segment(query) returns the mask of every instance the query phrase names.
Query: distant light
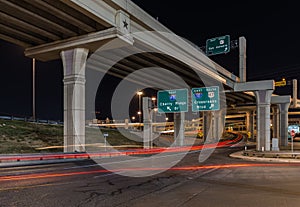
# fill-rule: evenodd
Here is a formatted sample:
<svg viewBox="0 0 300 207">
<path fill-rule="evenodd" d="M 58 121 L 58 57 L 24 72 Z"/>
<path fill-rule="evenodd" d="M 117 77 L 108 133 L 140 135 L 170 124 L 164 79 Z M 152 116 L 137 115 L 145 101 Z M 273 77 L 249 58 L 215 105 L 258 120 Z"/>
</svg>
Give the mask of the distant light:
<svg viewBox="0 0 300 207">
<path fill-rule="evenodd" d="M 152 97 L 151 100 L 154 101 L 156 100 L 156 97 Z"/>
<path fill-rule="evenodd" d="M 135 116 L 134 117 L 133 115 L 132 120 L 135 120 Z"/>
<path fill-rule="evenodd" d="M 140 115 L 142 114 L 141 111 L 138 111 L 137 114 Z"/>
<path fill-rule="evenodd" d="M 141 96 L 139 95 L 143 95 L 143 92 L 142 91 L 138 91 L 137 94 L 137 95 Z"/>
</svg>

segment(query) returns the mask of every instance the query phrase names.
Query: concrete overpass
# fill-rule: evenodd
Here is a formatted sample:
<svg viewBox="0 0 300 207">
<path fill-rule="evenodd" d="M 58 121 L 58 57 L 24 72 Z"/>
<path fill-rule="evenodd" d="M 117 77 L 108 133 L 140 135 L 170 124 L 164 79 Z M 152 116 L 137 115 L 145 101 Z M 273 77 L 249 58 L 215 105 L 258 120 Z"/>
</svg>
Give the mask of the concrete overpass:
<svg viewBox="0 0 300 207">
<path fill-rule="evenodd" d="M 224 97 L 227 105 L 256 105 L 257 110 L 258 138 L 257 150 L 270 150 L 270 135 L 269 130 L 271 98 L 274 88 L 274 80 L 242 83 L 239 78 L 208 58 L 203 52 L 184 39 L 176 35 L 129 0 L 59 0 L 55 1 L 49 0 L 8 0 L 0 2 L 0 38 L 21 46 L 25 49 L 25 56 L 43 61 L 47 61 L 62 58 L 64 69 L 64 135 L 65 151 L 85 151 L 85 131 L 84 127 L 85 119 L 85 69 L 88 57 L 100 47 L 113 40 L 117 41 L 118 54 L 109 54 L 111 48 L 105 51 L 110 56 L 105 58 L 95 55 L 95 63 L 91 62 L 88 66 L 99 69 L 111 65 L 113 55 L 116 59 L 126 56 L 111 67 L 109 73 L 118 77 L 127 77 L 132 73 L 144 67 L 162 67 L 177 74 L 191 87 L 217 84 L 224 88 Z M 150 74 L 142 74 L 139 80 L 133 77 L 129 80 L 143 84 L 155 81 L 159 82 L 162 78 L 168 78 L 167 74 L 154 73 Z M 207 125 L 221 121 L 222 113 L 215 112 L 206 114 L 206 121 Z M 161 83 L 166 88 L 178 85 L 175 80 L 170 79 Z M 130 55 L 133 48 L 146 48 L 148 52 Z M 220 130 L 215 126 L 215 135 L 220 135 Z M 248 91 L 253 93 L 244 93 Z"/>
</svg>

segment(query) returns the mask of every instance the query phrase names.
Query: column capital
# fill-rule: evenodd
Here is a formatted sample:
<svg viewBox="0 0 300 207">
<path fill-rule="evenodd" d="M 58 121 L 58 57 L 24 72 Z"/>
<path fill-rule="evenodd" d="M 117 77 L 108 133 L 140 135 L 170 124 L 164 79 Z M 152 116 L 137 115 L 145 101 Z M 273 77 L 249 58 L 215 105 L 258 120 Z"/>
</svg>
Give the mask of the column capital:
<svg viewBox="0 0 300 207">
<path fill-rule="evenodd" d="M 237 92 L 255 91 L 272 90 L 272 92 L 275 88 L 274 80 L 265 80 L 263 81 L 257 81 L 247 82 L 239 83 L 235 83 L 234 87 L 234 91 Z"/>
<path fill-rule="evenodd" d="M 286 95 L 284 96 L 272 96 L 271 99 L 271 104 L 275 104 L 290 103 L 291 101 L 291 96 Z"/>
<path fill-rule="evenodd" d="M 291 103 L 280 103 L 282 104 L 277 104 L 279 109 L 279 113 L 281 114 L 282 113 L 287 113 L 288 115 L 288 111 L 290 104 Z"/>
<path fill-rule="evenodd" d="M 270 105 L 271 103 L 271 97 L 273 93 L 273 90 L 257 90 L 259 91 L 255 91 L 256 101 L 257 105 Z"/>
<path fill-rule="evenodd" d="M 74 48 L 76 49 L 66 50 L 61 52 L 61 57 L 63 62 L 64 70 L 64 76 L 76 75 L 81 75 L 85 76 L 85 69 L 86 61 L 88 56 L 89 50 L 85 48 Z"/>
</svg>

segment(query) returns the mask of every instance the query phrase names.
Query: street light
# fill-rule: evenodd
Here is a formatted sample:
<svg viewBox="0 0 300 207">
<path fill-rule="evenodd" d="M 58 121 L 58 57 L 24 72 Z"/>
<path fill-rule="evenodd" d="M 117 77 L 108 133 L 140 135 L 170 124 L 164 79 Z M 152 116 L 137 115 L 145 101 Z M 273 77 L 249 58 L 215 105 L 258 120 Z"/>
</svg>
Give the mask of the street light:
<svg viewBox="0 0 300 207">
<path fill-rule="evenodd" d="M 138 113 L 139 117 L 139 123 L 141 123 L 141 113 L 142 115 L 141 110 L 141 97 L 143 94 L 143 92 L 142 91 L 138 91 L 137 94 L 139 97 L 139 109 Z"/>
</svg>

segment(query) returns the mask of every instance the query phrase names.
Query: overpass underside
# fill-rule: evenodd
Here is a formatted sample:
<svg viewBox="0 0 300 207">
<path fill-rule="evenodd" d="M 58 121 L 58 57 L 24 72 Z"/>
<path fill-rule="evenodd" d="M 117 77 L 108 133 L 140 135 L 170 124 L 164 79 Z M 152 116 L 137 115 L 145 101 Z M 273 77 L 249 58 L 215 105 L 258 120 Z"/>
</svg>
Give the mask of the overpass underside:
<svg viewBox="0 0 300 207">
<path fill-rule="evenodd" d="M 199 49 L 182 38 L 176 35 L 129 0 L 56 0 L 9 0 L 0 2 L 0 38 L 21 46 L 25 49 L 25 56 L 43 61 L 47 61 L 62 58 L 64 69 L 64 133 L 65 151 L 85 151 L 85 110 L 95 110 L 94 98 L 100 81 L 106 75 L 112 75 L 136 84 L 141 87 L 152 87 L 156 89 L 168 89 L 187 88 L 218 85 L 221 89 L 221 108 L 234 107 L 255 107 L 257 112 L 258 134 L 257 150 L 270 150 L 270 132 L 269 134 L 271 97 L 274 89 L 274 81 L 268 81 L 245 83 L 240 83 L 240 79 L 210 59 Z M 217 112 L 207 112 L 206 124 L 210 125 L 215 116 L 215 135 L 220 136 L 221 116 L 224 116 L 224 111 Z M 279 106 L 280 113 L 284 114 L 290 102 L 289 98 L 282 100 L 274 99 L 274 103 Z M 280 115 L 282 124 L 281 135 L 282 144 L 286 144 L 284 132 L 286 121 L 284 115 Z M 90 95 L 92 102 L 87 102 L 85 97 Z M 178 123 L 182 123 L 183 117 L 178 116 Z M 94 90 L 86 92 L 86 85 Z M 90 75 L 95 82 L 89 81 Z M 85 74 L 89 70 L 94 72 Z M 99 75 L 94 74 L 99 71 Z"/>
</svg>

